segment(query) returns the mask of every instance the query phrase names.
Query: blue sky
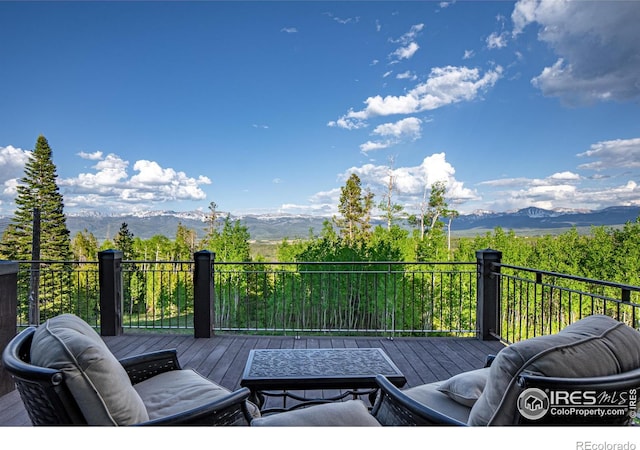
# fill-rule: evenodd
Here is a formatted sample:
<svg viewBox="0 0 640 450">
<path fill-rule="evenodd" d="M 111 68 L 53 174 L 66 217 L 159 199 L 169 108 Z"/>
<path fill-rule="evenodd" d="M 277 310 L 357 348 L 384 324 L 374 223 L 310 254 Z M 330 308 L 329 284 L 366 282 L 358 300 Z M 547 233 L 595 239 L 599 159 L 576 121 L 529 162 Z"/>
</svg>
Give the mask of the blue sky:
<svg viewBox="0 0 640 450">
<path fill-rule="evenodd" d="M 640 5 L 638 1 L 528 1 L 386 2 L 267 1 L 255 2 L 0 2 L 0 216 L 14 210 L 15 186 L 40 133 L 46 137 L 52 149 L 67 212 L 86 211 L 206 210 L 211 201 L 221 210 L 239 214 L 256 213 L 335 214 L 341 187 L 352 172 L 382 201 L 391 174 L 394 183 L 393 200 L 415 213 L 435 181 L 446 181 L 448 204 L 464 214 L 479 210 L 506 211 L 527 207 L 598 209 L 614 205 L 640 205 Z"/>
</svg>

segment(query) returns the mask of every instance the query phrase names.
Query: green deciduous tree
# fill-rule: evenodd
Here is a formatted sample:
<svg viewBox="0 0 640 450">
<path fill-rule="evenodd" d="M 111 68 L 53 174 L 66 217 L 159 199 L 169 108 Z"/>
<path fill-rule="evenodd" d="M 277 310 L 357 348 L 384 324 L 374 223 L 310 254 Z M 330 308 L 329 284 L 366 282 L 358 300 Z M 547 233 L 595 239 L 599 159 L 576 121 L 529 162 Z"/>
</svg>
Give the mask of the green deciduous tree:
<svg viewBox="0 0 640 450">
<path fill-rule="evenodd" d="M 97 261 L 98 246 L 98 242 L 95 236 L 85 228 L 83 231 L 77 232 L 71 242 L 71 246 L 75 261 L 81 261 L 79 262 L 92 261 Z"/>
<path fill-rule="evenodd" d="M 357 174 L 353 173 L 348 179 L 345 185 L 341 188 L 340 202 L 338 206 L 340 217 L 334 216 L 333 221 L 340 230 L 341 235 L 345 241 L 347 245 L 352 246 L 358 241 L 366 238 L 370 232 L 371 227 L 370 222 L 373 203 L 373 194 L 368 190 L 363 193 L 361 185 L 361 181 Z"/>
</svg>

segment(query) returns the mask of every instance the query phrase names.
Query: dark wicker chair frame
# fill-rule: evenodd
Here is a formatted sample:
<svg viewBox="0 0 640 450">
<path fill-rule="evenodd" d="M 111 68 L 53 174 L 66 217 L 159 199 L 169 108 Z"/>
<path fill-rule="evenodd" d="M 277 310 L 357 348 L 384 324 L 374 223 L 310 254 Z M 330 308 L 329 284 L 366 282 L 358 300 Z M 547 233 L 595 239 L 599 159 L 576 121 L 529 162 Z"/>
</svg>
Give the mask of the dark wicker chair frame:
<svg viewBox="0 0 640 450">
<path fill-rule="evenodd" d="M 3 352 L 2 361 L 5 368 L 12 376 L 33 425 L 87 425 L 86 420 L 65 382 L 65 377 L 63 371 L 37 366 L 30 364 L 30 347 L 36 327 L 29 327 L 12 339 Z M 200 407 L 162 418 L 138 424 L 163 426 L 176 425 L 208 425 L 212 426 L 229 425 L 248 425 L 251 419 L 246 403 L 250 393 L 249 389 L 241 388 L 220 399 Z M 181 369 L 175 350 L 163 350 L 138 355 L 120 360 L 132 383 L 135 384 L 164 372 Z"/>
<path fill-rule="evenodd" d="M 371 412 L 382 425 L 391 426 L 423 426 L 427 425 L 448 426 L 467 426 L 467 424 L 440 412 L 407 396 L 404 392 L 392 384 L 382 375 L 377 375 L 376 381 L 380 389 L 380 394 Z M 581 378 L 546 377 L 524 372 L 518 376 L 517 382 L 522 389 L 531 388 L 553 391 L 583 392 L 588 391 L 597 396 L 601 393 L 620 395 L 625 395 L 626 399 L 640 397 L 640 368 L 626 372 L 608 376 Z M 630 416 L 613 415 L 604 417 L 573 415 L 561 416 L 547 415 L 540 420 L 530 421 L 518 414 L 519 421 L 513 425 L 591 425 L 630 425 L 634 423 Z M 493 357 L 487 358 L 487 365 L 491 364 Z"/>
</svg>

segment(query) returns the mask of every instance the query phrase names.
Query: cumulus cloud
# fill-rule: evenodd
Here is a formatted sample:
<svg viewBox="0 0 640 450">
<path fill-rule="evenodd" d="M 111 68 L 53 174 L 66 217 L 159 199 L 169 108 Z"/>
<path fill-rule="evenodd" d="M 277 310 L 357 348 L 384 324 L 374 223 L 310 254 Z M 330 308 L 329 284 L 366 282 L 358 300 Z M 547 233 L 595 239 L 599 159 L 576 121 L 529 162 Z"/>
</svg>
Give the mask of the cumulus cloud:
<svg viewBox="0 0 640 450">
<path fill-rule="evenodd" d="M 169 168 L 163 168 L 157 162 L 146 160 L 136 161 L 133 165 L 134 175 L 130 176 L 128 171 L 129 162 L 112 153 L 101 158 L 93 167 L 94 172 L 82 173 L 75 177 L 62 179 L 58 182 L 65 199 L 65 205 L 80 208 L 103 207 L 120 208 L 124 205 L 139 204 L 147 208 L 153 203 L 159 203 L 178 200 L 204 200 L 206 196 L 200 186 L 212 183 L 208 177 L 202 176 L 195 178 L 187 176 L 184 172 Z"/>
<path fill-rule="evenodd" d="M 414 117 L 409 117 L 394 123 L 387 123 L 379 125 L 373 130 L 373 134 L 384 136 L 393 136 L 399 138 L 406 136 L 408 136 L 414 139 L 420 137 L 421 127 L 422 120 Z"/>
<path fill-rule="evenodd" d="M 521 189 L 511 189 L 500 192 L 487 206 L 492 210 L 503 211 L 515 210 L 528 206 L 533 206 L 546 209 L 564 208 L 575 209 L 587 209 L 594 210 L 601 209 L 611 206 L 640 206 L 640 188 L 635 181 L 628 181 L 621 185 L 600 186 L 583 186 L 571 184 L 541 185 L 537 186 L 520 184 Z"/>
<path fill-rule="evenodd" d="M 594 162 L 579 165 L 578 169 L 596 170 L 615 169 L 625 169 L 624 174 L 587 176 L 573 171 L 557 172 L 543 178 L 528 178 L 524 177 L 490 180 L 479 183 L 487 200 L 481 208 L 499 211 L 506 211 L 531 206 L 548 209 L 560 208 L 597 210 L 611 206 L 640 206 L 640 188 L 636 180 L 615 181 L 624 176 L 630 176 L 627 169 L 640 167 L 640 139 L 619 139 L 592 144 L 589 150 L 575 155 L 580 158 L 595 158 Z"/>
<path fill-rule="evenodd" d="M 10 146 L 5 147 L 0 147 L 0 182 L 4 182 L 10 179 L 22 176 L 24 172 L 24 167 L 30 157 L 31 152 Z"/>
<path fill-rule="evenodd" d="M 640 168 L 640 138 L 633 139 L 622 139 L 603 141 L 591 145 L 590 150 L 577 154 L 578 157 L 594 158 L 596 161 L 580 165 L 579 168 L 583 169 L 598 170 L 613 168 Z"/>
<path fill-rule="evenodd" d="M 434 182 L 443 181 L 447 186 L 447 198 L 450 204 L 458 204 L 462 202 L 479 199 L 477 192 L 464 186 L 464 183 L 455 179 L 455 169 L 446 159 L 446 153 L 437 153 L 424 158 L 421 164 L 414 166 L 393 168 L 390 174 L 394 177 L 396 191 L 399 202 L 405 205 L 408 210 L 413 210 L 422 201 L 425 188 L 429 189 Z M 340 180 L 345 181 L 352 173 L 356 173 L 361 179 L 363 186 L 369 187 L 376 196 L 381 198 L 382 193 L 386 192 L 390 167 L 382 165 L 366 164 L 359 167 L 352 167 L 339 176 Z"/>
<path fill-rule="evenodd" d="M 0 185 L 3 186 L 0 196 L 0 204 L 4 201 L 12 201 L 15 197 L 19 178 L 24 175 L 24 167 L 30 157 L 31 152 L 10 146 L 5 147 L 0 147 Z"/>
<path fill-rule="evenodd" d="M 463 67 L 446 66 L 432 69 L 426 82 L 419 84 L 404 95 L 397 96 L 391 95 L 383 97 L 378 95 L 365 99 L 366 107 L 362 110 L 356 111 L 352 110 L 335 121 L 331 121 L 327 125 L 350 129 L 360 128 L 367 126 L 366 120 L 372 117 L 399 114 L 413 114 L 428 110 L 433 110 L 447 105 L 463 101 L 471 101 L 477 98 L 481 93 L 494 85 L 502 77 L 502 67 L 498 66 L 481 76 L 479 69 Z"/>
<path fill-rule="evenodd" d="M 102 159 L 103 155 L 103 152 L 99 151 L 97 151 L 92 153 L 80 152 L 77 154 L 80 158 L 90 160 L 98 160 Z"/>
<path fill-rule="evenodd" d="M 559 57 L 554 64 L 544 68 L 540 74 L 532 79 L 532 83 L 545 95 L 560 97 L 565 103 L 576 105 L 609 100 L 633 100 L 640 97 L 640 59 L 638 55 L 638 43 L 640 39 L 640 2 L 634 1 L 609 2 L 603 1 L 586 2 L 559 0 L 521 0 L 516 4 L 512 14 L 513 36 L 518 37 L 528 25 L 535 24 L 539 26 L 538 39 L 548 44 Z"/>
<path fill-rule="evenodd" d="M 281 32 L 290 33 L 296 33 L 298 32 L 297 28 L 293 27 L 285 27 L 280 30 Z"/>
<path fill-rule="evenodd" d="M 380 141 L 368 141 L 360 146 L 361 151 L 366 154 L 371 151 L 383 149 L 407 140 L 415 141 L 421 137 L 421 127 L 422 121 L 414 117 L 409 117 L 393 123 L 386 123 L 379 125 L 373 130 L 372 134 L 388 139 Z"/>
</svg>

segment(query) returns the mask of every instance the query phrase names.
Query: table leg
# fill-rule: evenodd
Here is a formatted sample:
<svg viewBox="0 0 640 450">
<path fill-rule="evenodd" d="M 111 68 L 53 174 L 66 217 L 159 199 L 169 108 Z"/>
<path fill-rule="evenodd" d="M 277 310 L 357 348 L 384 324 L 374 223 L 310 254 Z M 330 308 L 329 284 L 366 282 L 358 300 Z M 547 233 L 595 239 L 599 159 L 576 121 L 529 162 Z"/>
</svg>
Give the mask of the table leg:
<svg viewBox="0 0 640 450">
<path fill-rule="evenodd" d="M 252 390 L 249 396 L 249 401 L 250 401 L 256 405 L 261 411 L 263 407 L 265 402 L 265 397 L 260 391 L 256 391 Z"/>
</svg>

